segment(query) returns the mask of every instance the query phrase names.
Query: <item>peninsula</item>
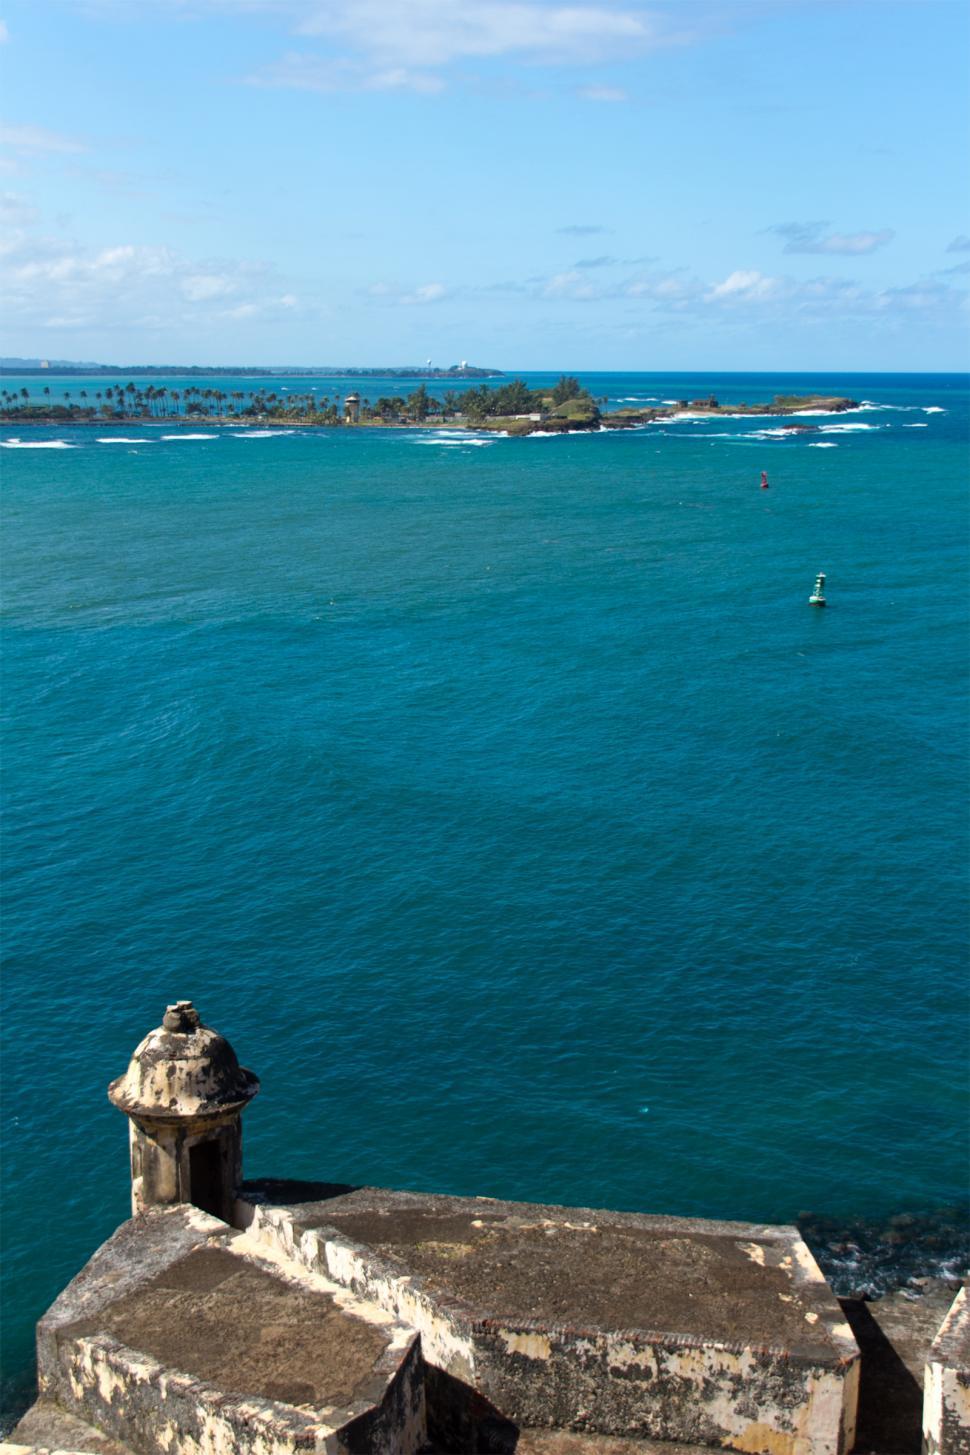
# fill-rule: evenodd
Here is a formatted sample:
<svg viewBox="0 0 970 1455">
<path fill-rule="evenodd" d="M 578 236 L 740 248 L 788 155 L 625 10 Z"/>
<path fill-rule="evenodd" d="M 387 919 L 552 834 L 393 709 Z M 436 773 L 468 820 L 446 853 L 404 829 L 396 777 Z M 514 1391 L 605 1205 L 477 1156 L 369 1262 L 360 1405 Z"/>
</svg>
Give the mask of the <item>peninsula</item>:
<svg viewBox="0 0 970 1455">
<path fill-rule="evenodd" d="M 459 391 L 447 389 L 438 397 L 430 393 L 424 381 L 408 395 L 381 395 L 373 400 L 354 391 L 341 400 L 339 393 L 284 391 L 266 388 L 229 391 L 189 384 L 177 389 L 133 382 L 79 390 L 77 400 L 65 389 L 62 401 L 53 401 L 49 384 L 44 386 L 41 400 L 25 386 L 18 391 L 0 390 L 0 423 L 26 425 L 145 424 L 263 426 L 270 423 L 302 427 L 451 427 L 490 431 L 512 436 L 628 429 L 685 417 L 791 416 L 842 412 L 859 407 L 856 400 L 840 396 L 776 396 L 769 402 L 722 404 L 713 396 L 669 402 L 656 406 L 609 410 L 573 377 L 562 375 L 555 385 L 533 389 L 519 377 L 493 388 L 484 383 Z M 812 429 L 812 424 L 794 423 L 783 427 L 797 430 Z"/>
</svg>

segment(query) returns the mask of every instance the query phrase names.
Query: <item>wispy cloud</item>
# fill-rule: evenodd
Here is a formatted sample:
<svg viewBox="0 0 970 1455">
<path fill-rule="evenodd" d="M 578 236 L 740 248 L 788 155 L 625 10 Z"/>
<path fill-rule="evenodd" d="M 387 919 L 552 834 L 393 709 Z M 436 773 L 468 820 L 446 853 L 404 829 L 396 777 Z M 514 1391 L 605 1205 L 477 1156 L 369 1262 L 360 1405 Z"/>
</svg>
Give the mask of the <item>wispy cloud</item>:
<svg viewBox="0 0 970 1455">
<path fill-rule="evenodd" d="M 397 0 L 358 0 L 355 4 L 338 7 L 328 3 L 312 5 L 297 27 L 302 35 L 330 37 L 340 32 L 354 48 L 404 66 L 437 67 L 472 59 L 517 56 L 537 64 L 587 64 L 651 49 L 670 42 L 661 21 L 643 10 L 607 4 L 541 4 L 523 0 L 479 0 L 473 5 L 447 0 L 410 0 L 406 7 Z"/>
<path fill-rule="evenodd" d="M 244 79 L 250 84 L 312 90 L 397 89 L 431 93 L 444 88 L 456 66 L 466 82 L 480 66 L 499 60 L 528 67 L 586 67 L 626 61 L 664 47 L 687 43 L 696 38 L 689 29 L 671 24 L 663 13 L 620 3 L 539 3 L 535 0 L 479 0 L 474 4 L 451 0 L 363 0 L 340 6 L 329 0 L 250 0 L 245 8 L 251 13 L 265 11 L 284 21 L 291 34 L 306 42 L 308 48 L 292 51 Z M 628 97 L 622 88 L 606 82 L 579 86 L 574 94 L 590 102 L 622 102 Z M 208 0 L 210 8 L 223 6 L 226 0 Z"/>
<path fill-rule="evenodd" d="M 31 125 L 20 125 L 0 124 L 0 144 L 25 153 L 80 153 L 86 151 L 88 147 L 77 139 Z"/>
<path fill-rule="evenodd" d="M 962 234 L 955 237 L 950 243 L 946 249 L 948 253 L 955 252 L 970 251 L 970 236 Z"/>
<path fill-rule="evenodd" d="M 777 297 L 782 287 L 779 279 L 765 275 L 755 270 L 735 270 L 722 281 L 711 288 L 706 296 L 711 301 L 726 300 L 747 302 Z"/>
<path fill-rule="evenodd" d="M 19 229 L 35 223 L 39 217 L 38 209 L 20 194 L 5 192 L 0 195 L 0 226 L 6 228 Z"/>
<path fill-rule="evenodd" d="M 450 290 L 441 282 L 431 282 L 408 288 L 404 288 L 381 282 L 369 286 L 366 291 L 366 296 L 380 303 L 392 306 L 425 306 L 440 302 L 450 295 Z"/>
<path fill-rule="evenodd" d="M 619 88 L 599 85 L 592 85 L 578 88 L 576 93 L 579 98 L 587 101 L 603 103 L 622 103 L 629 100 L 629 94 L 624 90 Z"/>
<path fill-rule="evenodd" d="M 400 66 L 378 69 L 344 58 L 333 59 L 295 52 L 290 52 L 261 70 L 245 78 L 246 84 L 267 89 L 283 88 L 328 93 L 355 91 L 382 91 L 407 90 L 422 94 L 433 94 L 443 89 L 444 83 L 438 76 Z"/>
<path fill-rule="evenodd" d="M 569 236 L 589 236 L 608 233 L 612 230 L 604 225 L 594 224 L 569 224 L 556 229 L 558 234 Z"/>
<path fill-rule="evenodd" d="M 617 275 L 618 260 L 607 259 L 601 269 L 570 268 L 559 272 L 482 286 L 474 283 L 448 290 L 448 296 L 466 299 L 507 297 L 538 308 L 598 307 L 608 319 L 611 307 L 620 306 L 626 319 L 634 319 L 640 311 L 656 324 L 681 318 L 698 322 L 749 316 L 764 323 L 789 324 L 849 319 L 892 322 L 906 319 L 911 323 L 944 323 L 968 306 L 968 292 L 939 279 L 925 279 L 891 288 L 873 289 L 853 279 L 823 276 L 800 280 L 786 275 L 771 275 L 752 268 L 735 268 L 721 278 L 705 279 L 683 267 L 649 268 Z M 409 294 L 399 290 L 385 290 L 391 302 L 406 302 Z M 552 324 L 556 314 L 543 315 Z"/>
<path fill-rule="evenodd" d="M 767 230 L 787 239 L 783 252 L 858 256 L 870 253 L 889 243 L 895 235 L 893 230 L 865 231 L 849 234 L 825 232 L 829 224 L 825 221 L 798 222 L 794 221 L 775 225 Z"/>
<path fill-rule="evenodd" d="M 0 20 L 0 43 L 6 43 L 9 39 L 9 31 L 6 23 L 2 20 Z"/>
</svg>

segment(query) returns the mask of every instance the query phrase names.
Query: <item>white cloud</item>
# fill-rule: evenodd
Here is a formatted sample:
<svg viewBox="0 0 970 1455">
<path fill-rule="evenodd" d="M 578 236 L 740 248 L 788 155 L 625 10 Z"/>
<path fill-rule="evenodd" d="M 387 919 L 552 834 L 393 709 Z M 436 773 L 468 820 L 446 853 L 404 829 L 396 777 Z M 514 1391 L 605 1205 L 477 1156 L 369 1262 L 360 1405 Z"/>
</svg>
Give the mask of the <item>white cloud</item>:
<svg viewBox="0 0 970 1455">
<path fill-rule="evenodd" d="M 226 274 L 206 273 L 196 273 L 182 278 L 179 285 L 182 296 L 191 302 L 200 302 L 231 295 L 235 289 L 234 280 Z"/>
<path fill-rule="evenodd" d="M 422 94 L 432 94 L 443 89 L 444 83 L 439 77 L 398 66 L 380 70 L 343 58 L 333 59 L 291 51 L 262 70 L 245 78 L 247 84 L 263 88 L 280 88 L 332 93 L 362 90 L 367 91 L 409 90 Z"/>
<path fill-rule="evenodd" d="M 280 293 L 268 267 L 243 260 L 189 260 L 164 245 L 117 244 L 96 250 L 44 235 L 31 226 L 37 213 L 9 194 L 0 201 L 0 212 L 16 224 L 0 238 L 0 254 L 4 259 L 0 310 L 8 327 L 60 328 L 141 326 L 166 329 L 187 325 L 204 326 L 218 317 L 231 320 L 292 310 L 299 303 L 293 294 Z M 159 311 L 158 300 L 164 295 L 167 307 Z"/>
<path fill-rule="evenodd" d="M 408 289 L 392 286 L 384 282 L 377 282 L 364 289 L 365 296 L 389 305 L 398 306 L 426 306 L 440 302 L 451 295 L 451 290 L 442 282 L 431 282 Z"/>
<path fill-rule="evenodd" d="M 720 283 L 713 286 L 707 293 L 707 298 L 712 301 L 728 299 L 745 301 L 760 300 L 776 296 L 781 288 L 780 280 L 766 276 L 755 270 L 736 270 Z"/>
<path fill-rule="evenodd" d="M 316 49 L 290 52 L 246 80 L 253 85 L 329 91 L 358 89 L 405 90 L 429 94 L 444 87 L 447 68 L 501 59 L 530 66 L 585 66 L 619 61 L 695 38 L 685 30 L 673 31 L 664 18 L 636 5 L 539 3 L 535 0 L 475 0 L 359 0 L 347 6 L 324 0 L 250 0 L 249 13 L 264 10 L 288 23 L 291 32 L 306 39 Z M 576 93 L 589 101 L 616 102 L 628 99 L 621 88 L 606 84 L 585 86 Z M 207 0 L 218 9 L 226 0 Z"/>
<path fill-rule="evenodd" d="M 529 60 L 555 64 L 586 64 L 594 60 L 651 48 L 662 42 L 658 23 L 645 12 L 608 5 L 544 5 L 521 0 L 479 0 L 474 4 L 443 0 L 411 0 L 404 6 L 397 0 L 359 0 L 350 6 L 316 5 L 297 27 L 302 35 L 332 37 L 335 32 L 343 34 L 353 47 L 371 55 L 389 57 L 402 66 L 435 67 L 467 59 L 516 55 Z"/>
<path fill-rule="evenodd" d="M 787 239 L 783 252 L 858 256 L 870 253 L 890 242 L 895 235 L 894 230 L 864 231 L 851 234 L 833 233 L 826 234 L 824 230 L 829 225 L 824 221 L 792 222 L 776 225 L 768 230 Z"/>
<path fill-rule="evenodd" d="M 679 318 L 700 321 L 747 313 L 778 324 L 849 319 L 890 322 L 904 317 L 914 323 L 942 323 L 967 305 L 967 292 L 934 278 L 892 288 L 872 289 L 853 279 L 819 276 L 808 280 L 766 275 L 756 269 L 734 269 L 720 280 L 706 281 L 683 268 L 647 271 L 620 279 L 609 275 L 617 260 L 608 260 L 603 269 L 583 272 L 576 268 L 549 275 L 492 285 L 484 289 L 470 286 L 459 291 L 465 296 L 485 295 L 524 299 L 536 306 L 597 304 L 607 319 L 611 309 L 621 308 L 627 320 L 648 314 L 655 323 Z"/>
<path fill-rule="evenodd" d="M 404 301 L 425 304 L 439 301 L 446 296 L 447 290 L 443 284 L 435 282 L 419 286 L 412 295 L 405 297 Z"/>
<path fill-rule="evenodd" d="M 38 220 L 39 216 L 38 209 L 28 202 L 25 198 L 18 194 L 9 192 L 0 194 L 0 227 L 17 228 L 32 224 Z"/>
<path fill-rule="evenodd" d="M 22 152 L 33 153 L 51 152 L 56 153 L 79 153 L 88 149 L 76 139 L 32 125 L 0 125 L 0 144 Z"/>
<path fill-rule="evenodd" d="M 577 94 L 580 99 L 603 103 L 621 103 L 629 100 L 628 93 L 620 88 L 593 85 L 577 89 Z"/>
<path fill-rule="evenodd" d="M 9 39 L 9 31 L 6 23 L 2 20 L 0 20 L 0 43 L 6 43 Z"/>
<path fill-rule="evenodd" d="M 541 297 L 553 299 L 568 299 L 581 302 L 592 301 L 603 295 L 603 289 L 590 282 L 583 272 L 573 269 L 555 275 L 546 281 L 541 290 Z"/>
</svg>

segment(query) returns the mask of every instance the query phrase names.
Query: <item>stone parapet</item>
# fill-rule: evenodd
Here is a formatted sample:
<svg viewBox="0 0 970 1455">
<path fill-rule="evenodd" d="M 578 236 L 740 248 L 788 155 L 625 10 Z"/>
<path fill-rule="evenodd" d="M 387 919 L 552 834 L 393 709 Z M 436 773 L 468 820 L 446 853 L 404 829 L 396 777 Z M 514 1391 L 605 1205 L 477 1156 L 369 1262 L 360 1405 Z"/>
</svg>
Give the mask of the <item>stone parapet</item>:
<svg viewBox="0 0 970 1455">
<path fill-rule="evenodd" d="M 923 1419 L 923 1448 L 926 1455 L 970 1455 L 970 1303 L 966 1284 L 959 1292 L 930 1349 L 925 1368 Z"/>
<path fill-rule="evenodd" d="M 810 1253 L 793 1228 L 651 1217 L 602 1211 L 359 1189 L 330 1189 L 327 1196 L 251 1183 L 237 1202 L 236 1219 L 255 1239 L 384 1308 L 397 1320 L 420 1333 L 425 1360 L 518 1426 L 566 1430 L 617 1439 L 655 1440 L 731 1448 L 753 1455 L 845 1455 L 853 1446 L 860 1360 L 855 1340 Z"/>
<path fill-rule="evenodd" d="M 424 1373 L 418 1336 L 379 1309 L 301 1267 L 252 1247 L 246 1238 L 194 1207 L 183 1206 L 147 1213 L 123 1225 L 60 1296 L 37 1328 L 40 1395 L 143 1455 L 301 1455 L 305 1452 L 373 1451 L 375 1455 L 414 1455 L 425 1442 Z"/>
</svg>

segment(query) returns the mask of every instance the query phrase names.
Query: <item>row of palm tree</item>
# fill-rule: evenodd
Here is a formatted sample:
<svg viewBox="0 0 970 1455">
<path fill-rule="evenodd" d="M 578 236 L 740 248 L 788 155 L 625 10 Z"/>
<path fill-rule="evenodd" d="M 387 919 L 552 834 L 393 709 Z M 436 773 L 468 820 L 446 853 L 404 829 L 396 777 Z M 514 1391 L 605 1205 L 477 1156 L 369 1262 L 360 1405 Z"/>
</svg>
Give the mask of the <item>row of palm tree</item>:
<svg viewBox="0 0 970 1455">
<path fill-rule="evenodd" d="M 180 390 L 151 385 L 140 387 L 130 381 L 125 385 L 105 385 L 91 395 L 87 389 L 80 389 L 75 400 L 71 390 L 64 390 L 60 400 L 52 400 L 50 386 L 43 386 L 41 402 L 31 396 L 29 389 L 0 390 L 0 413 L 6 415 L 39 417 L 44 416 L 135 420 L 139 419 L 265 417 L 289 419 L 335 420 L 339 415 L 339 391 L 335 391 L 332 399 L 314 393 L 281 395 L 263 390 L 231 391 L 187 385 Z"/>
</svg>

